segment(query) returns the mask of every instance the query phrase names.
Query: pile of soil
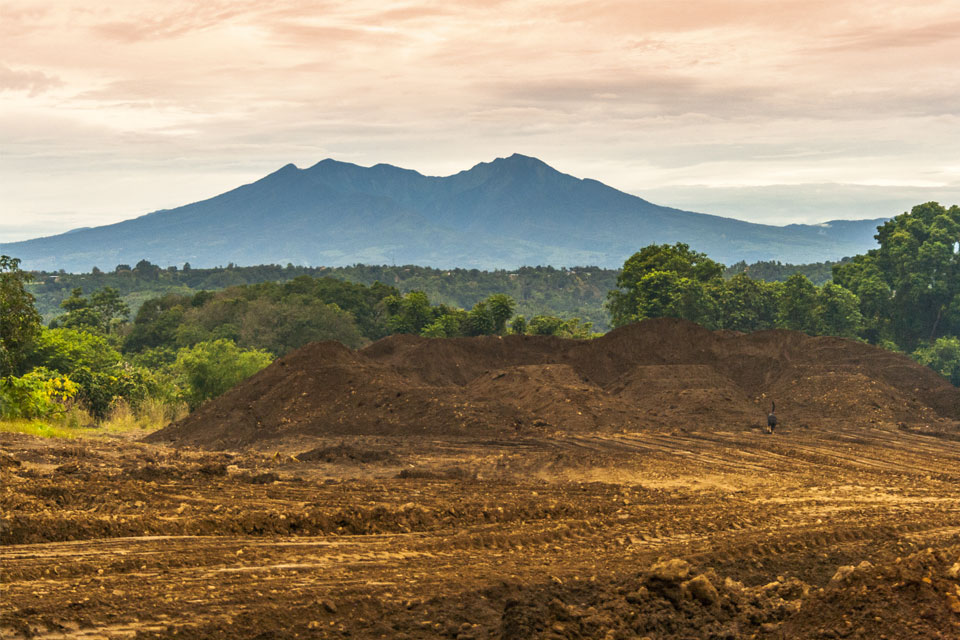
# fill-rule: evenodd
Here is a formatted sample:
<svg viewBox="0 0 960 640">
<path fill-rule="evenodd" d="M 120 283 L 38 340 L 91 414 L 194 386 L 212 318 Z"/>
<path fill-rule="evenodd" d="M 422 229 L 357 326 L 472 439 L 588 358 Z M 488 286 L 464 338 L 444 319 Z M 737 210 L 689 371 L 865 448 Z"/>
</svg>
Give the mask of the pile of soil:
<svg viewBox="0 0 960 640">
<path fill-rule="evenodd" d="M 147 439 L 216 448 L 235 448 L 294 435 L 484 435 L 657 429 L 721 429 L 761 427 L 773 399 L 783 428 L 843 422 L 847 424 L 909 428 L 913 425 L 946 432 L 956 431 L 960 415 L 960 389 L 907 357 L 854 341 L 781 330 L 752 333 L 712 332 L 685 320 L 657 319 L 617 329 L 596 340 L 579 341 L 540 336 L 522 336 L 434 339 L 394 335 L 356 352 L 334 342 L 313 343 L 279 360 L 224 395 Z"/>
</svg>

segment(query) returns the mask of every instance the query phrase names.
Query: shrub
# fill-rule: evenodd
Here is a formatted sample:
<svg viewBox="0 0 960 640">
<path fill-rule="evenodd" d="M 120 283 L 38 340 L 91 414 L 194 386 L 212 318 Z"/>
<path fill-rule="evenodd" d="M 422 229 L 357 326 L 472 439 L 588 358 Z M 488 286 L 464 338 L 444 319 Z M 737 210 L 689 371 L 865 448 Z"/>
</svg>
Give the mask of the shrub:
<svg viewBox="0 0 960 640">
<path fill-rule="evenodd" d="M 260 350 L 242 350 L 231 341 L 223 339 L 210 342 L 202 342 L 180 351 L 175 364 L 176 369 L 181 373 L 186 399 L 191 409 L 197 408 L 205 401 L 220 395 L 241 381 L 270 364 L 274 358 L 271 354 Z"/>
<path fill-rule="evenodd" d="M 44 368 L 37 368 L 21 377 L 9 376 L 0 379 L 0 417 L 7 419 L 22 418 L 36 418 L 58 416 L 63 416 L 68 404 L 76 395 L 79 389 L 77 384 L 68 378 Z"/>
</svg>

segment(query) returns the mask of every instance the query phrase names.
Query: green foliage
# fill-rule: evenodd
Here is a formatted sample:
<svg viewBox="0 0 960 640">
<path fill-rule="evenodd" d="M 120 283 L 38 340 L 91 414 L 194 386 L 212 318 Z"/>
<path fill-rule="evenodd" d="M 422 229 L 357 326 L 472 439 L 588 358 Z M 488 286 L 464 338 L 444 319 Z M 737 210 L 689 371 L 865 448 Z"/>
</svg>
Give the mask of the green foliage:
<svg viewBox="0 0 960 640">
<path fill-rule="evenodd" d="M 62 301 L 59 305 L 68 313 L 55 319 L 51 323 L 51 327 L 79 328 L 87 331 L 100 332 L 108 334 L 121 323 L 125 322 L 129 315 L 129 307 L 121 298 L 118 291 L 110 287 L 106 287 L 96 292 L 88 299 L 83 296 L 82 288 L 78 287 L 72 290 L 70 297 Z"/>
<path fill-rule="evenodd" d="M 389 319 L 387 325 L 390 333 L 399 334 L 419 334 L 425 327 L 433 322 L 436 318 L 427 295 L 420 291 L 413 291 L 403 296 L 393 295 L 384 300 L 384 304 L 389 315 Z"/>
<path fill-rule="evenodd" d="M 862 325 L 862 316 L 859 310 L 859 301 L 856 295 L 840 286 L 832 283 L 828 283 L 819 290 L 815 314 L 816 327 L 819 334 L 852 338 L 856 337 Z"/>
<path fill-rule="evenodd" d="M 29 286 L 37 298 L 37 307 L 47 322 L 61 312 L 60 304 L 76 286 L 92 292 L 107 286 L 116 289 L 136 315 L 141 304 L 171 294 L 188 297 L 201 290 L 219 290 L 227 287 L 271 282 L 284 283 L 303 277 L 326 290 L 315 296 L 354 314 L 361 333 L 366 339 L 375 340 L 390 333 L 375 308 L 385 295 L 422 291 L 435 303 L 468 310 L 477 302 L 496 294 L 506 294 L 516 301 L 514 312 L 527 315 L 546 314 L 562 317 L 580 317 L 602 327 L 608 326 L 603 304 L 607 291 L 615 285 L 617 270 L 594 267 L 557 268 L 549 267 L 522 267 L 514 270 L 438 269 L 409 265 L 399 266 L 356 265 L 338 268 L 268 265 L 250 267 L 144 270 L 142 275 L 134 268 L 78 274 L 37 272 L 37 282 Z M 349 282 L 349 288 L 333 284 Z"/>
<path fill-rule="evenodd" d="M 723 282 L 722 286 L 714 289 L 720 312 L 716 328 L 720 328 L 738 331 L 749 332 L 776 327 L 779 308 L 779 299 L 780 289 L 784 286 L 779 283 L 768 283 L 752 279 L 743 273 Z"/>
<path fill-rule="evenodd" d="M 521 335 L 527 333 L 528 329 L 527 321 L 524 315 L 516 315 L 510 323 L 510 333 Z"/>
<path fill-rule="evenodd" d="M 81 402 L 95 418 L 102 419 L 117 400 L 124 397 L 134 407 L 148 397 L 165 393 L 163 380 L 156 373 L 124 362 L 119 352 L 115 350 L 103 336 L 76 329 L 59 328 L 43 330 L 27 360 L 31 367 L 41 367 L 64 374 L 78 385 L 77 400 Z"/>
<path fill-rule="evenodd" d="M 777 319 L 778 326 L 791 330 L 801 331 L 811 334 L 818 332 L 817 306 L 818 298 L 818 291 L 814 284 L 804 275 L 798 273 L 789 277 L 784 284 L 781 295 Z"/>
<path fill-rule="evenodd" d="M 238 383 L 270 364 L 273 359 L 272 355 L 262 350 L 242 350 L 229 340 L 222 339 L 210 342 L 202 342 L 180 351 L 176 360 L 175 367 L 182 375 L 185 387 L 184 395 L 192 410 L 196 408 L 205 401 L 220 395 Z"/>
<path fill-rule="evenodd" d="M 108 371 L 119 367 L 122 359 L 120 353 L 110 345 L 105 337 L 77 329 L 65 328 L 44 329 L 39 336 L 26 363 L 33 367 L 44 367 L 67 374 L 83 367 L 96 371 Z"/>
<path fill-rule="evenodd" d="M 577 318 L 568 319 L 564 320 L 555 316 L 539 315 L 531 319 L 528 326 L 528 333 L 535 335 L 551 335 L 565 338 L 580 339 L 588 339 L 594 337 L 592 330 L 592 322 L 582 322 Z"/>
<path fill-rule="evenodd" d="M 820 286 L 831 280 L 833 266 L 848 262 L 851 258 L 844 258 L 838 262 L 830 261 L 797 265 L 793 264 L 784 264 L 778 261 L 759 261 L 748 265 L 744 260 L 725 268 L 724 278 L 730 278 L 738 274 L 744 273 L 754 279 L 769 282 L 785 282 L 795 275 L 803 275 L 815 285 Z"/>
<path fill-rule="evenodd" d="M 711 329 L 725 329 L 746 332 L 776 328 L 787 328 L 817 334 L 857 337 L 864 323 L 857 295 L 831 282 L 818 288 L 804 275 L 796 273 L 783 282 L 770 282 L 754 279 L 742 271 L 726 279 L 720 277 L 722 266 L 683 245 L 655 245 L 644 249 L 627 260 L 618 283 L 621 288 L 610 292 L 609 303 L 614 325 L 657 317 L 671 317 L 689 320 Z"/>
<path fill-rule="evenodd" d="M 704 254 L 691 250 L 687 244 L 678 243 L 674 245 L 650 245 L 627 259 L 616 283 L 618 288 L 610 291 L 608 295 L 608 307 L 614 328 L 651 317 L 676 317 L 703 321 L 706 311 L 696 301 L 705 295 L 702 287 L 720 281 L 724 266 L 711 260 Z"/>
<path fill-rule="evenodd" d="M 916 206 L 879 227 L 877 237 L 879 248 L 857 257 L 850 264 L 834 266 L 834 282 L 858 295 L 861 313 L 866 319 L 867 338 L 875 343 L 888 338 L 912 351 L 924 341 L 935 341 L 938 337 L 960 335 L 960 207 L 953 206 L 948 209 L 934 202 Z"/>
<path fill-rule="evenodd" d="M 364 325 L 376 338 L 386 333 L 383 303 L 395 290 L 383 287 L 367 287 L 334 280 L 318 281 L 307 276 L 282 284 L 272 283 L 235 287 L 218 292 L 199 292 L 191 297 L 175 294 L 148 301 L 141 306 L 123 348 L 129 353 L 165 346 L 185 347 L 204 341 L 228 339 L 245 348 L 260 348 L 282 355 L 311 341 L 336 340 L 355 348 L 367 340 L 359 328 Z"/>
<path fill-rule="evenodd" d="M 919 362 L 933 369 L 948 379 L 956 386 L 960 386 L 960 337 L 943 337 L 928 345 L 922 346 L 913 353 L 913 357 Z"/>
<path fill-rule="evenodd" d="M 19 268 L 20 260 L 4 255 L 0 257 L 0 376 L 8 376 L 18 371 L 33 341 L 41 330 L 41 318 L 34 306 L 34 297 L 25 289 L 29 276 Z"/>
<path fill-rule="evenodd" d="M 493 333 L 502 335 L 506 330 L 506 322 L 513 316 L 516 305 L 515 301 L 509 296 L 505 294 L 495 294 L 485 299 L 486 307 L 493 324 Z"/>
<path fill-rule="evenodd" d="M 20 377 L 10 376 L 0 378 L 0 418 L 6 419 L 55 417 L 63 415 L 67 404 L 78 392 L 78 385 L 68 378 L 41 366 Z"/>
</svg>

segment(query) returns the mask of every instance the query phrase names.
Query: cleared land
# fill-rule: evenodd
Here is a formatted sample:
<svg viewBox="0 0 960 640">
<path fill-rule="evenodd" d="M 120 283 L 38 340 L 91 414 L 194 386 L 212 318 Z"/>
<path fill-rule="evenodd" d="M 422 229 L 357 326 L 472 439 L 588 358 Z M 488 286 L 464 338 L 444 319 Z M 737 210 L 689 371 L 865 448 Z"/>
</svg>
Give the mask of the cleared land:
<svg viewBox="0 0 960 640">
<path fill-rule="evenodd" d="M 543 399 L 519 391 L 494 393 L 481 387 L 522 373 L 553 394 L 557 362 L 515 363 L 499 368 L 482 359 L 483 349 L 459 359 L 457 342 L 396 340 L 346 354 L 357 362 L 344 369 L 377 400 L 389 385 L 369 381 L 404 379 L 410 397 L 443 397 L 443 387 L 466 395 L 486 428 L 466 434 L 460 421 L 444 430 L 439 419 L 421 433 L 398 434 L 385 404 L 359 409 L 353 434 L 335 418 L 346 413 L 333 399 L 284 410 L 278 393 L 304 398 L 290 380 L 312 378 L 318 396 L 329 381 L 304 364 L 314 357 L 277 363 L 221 400 L 151 438 L 162 442 L 88 440 L 52 442 L 5 434 L 0 505 L 3 511 L 0 636 L 237 638 L 960 638 L 960 446 L 950 390 L 898 360 L 864 351 L 858 361 L 830 362 L 815 342 L 781 332 L 759 337 L 714 335 L 696 362 L 685 351 L 659 365 L 637 363 L 628 345 L 642 343 L 643 334 L 615 336 L 610 356 L 634 362 L 606 380 L 598 363 L 606 355 L 566 359 L 565 386 L 587 390 L 552 401 L 540 412 L 542 425 L 519 411 Z M 411 351 L 381 367 L 387 351 L 447 349 L 445 366 L 462 377 L 424 377 L 414 385 L 412 367 L 420 367 Z M 764 434 L 765 402 L 776 385 L 809 386 L 810 394 L 776 395 L 782 429 Z M 625 398 L 667 394 L 648 406 L 639 401 L 619 429 L 611 422 L 577 423 L 572 416 L 616 416 Z M 778 342 L 780 365 L 776 376 L 757 374 L 758 344 Z M 671 408 L 665 379 L 702 391 Z M 734 394 L 731 408 L 696 413 L 719 389 Z M 643 366 L 695 367 L 673 378 L 651 375 Z M 734 344 L 746 340 L 754 354 L 738 369 Z M 867 348 L 843 341 L 818 343 L 839 351 Z M 825 368 L 812 372 L 798 354 L 813 354 Z M 816 420 L 815 397 L 836 408 Z M 583 346 L 554 341 L 553 354 Z M 824 385 L 823 380 L 859 381 L 860 386 Z M 231 423 L 243 441 L 227 446 Z M 261 427 L 242 422 L 252 409 Z M 781 347 L 793 339 L 802 347 L 791 353 Z M 653 354 L 657 339 L 635 353 Z M 322 367 L 347 366 L 328 357 Z"/>
</svg>

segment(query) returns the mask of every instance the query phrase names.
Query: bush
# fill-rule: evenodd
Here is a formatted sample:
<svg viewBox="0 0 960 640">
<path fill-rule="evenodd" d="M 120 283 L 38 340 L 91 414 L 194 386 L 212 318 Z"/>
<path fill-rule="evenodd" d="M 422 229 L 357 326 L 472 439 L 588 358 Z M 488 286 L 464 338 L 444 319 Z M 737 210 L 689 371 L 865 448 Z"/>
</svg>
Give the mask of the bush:
<svg viewBox="0 0 960 640">
<path fill-rule="evenodd" d="M 191 409 L 197 408 L 205 401 L 220 395 L 238 383 L 272 363 L 273 356 L 265 351 L 257 350 L 243 351 L 231 341 L 223 339 L 210 342 L 201 342 L 189 348 L 182 349 L 177 356 L 175 367 L 181 374 L 184 388 L 184 394 Z"/>
<path fill-rule="evenodd" d="M 960 386 L 960 337 L 943 337 L 935 341 L 932 345 L 919 347 L 912 356 L 920 363 L 930 367 L 948 379 L 956 386 Z"/>
<path fill-rule="evenodd" d="M 38 368 L 20 377 L 8 376 L 0 379 L 0 418 L 10 419 L 21 418 L 35 418 L 63 416 L 69 401 L 78 393 L 78 385 L 68 378 L 44 368 Z"/>
</svg>

